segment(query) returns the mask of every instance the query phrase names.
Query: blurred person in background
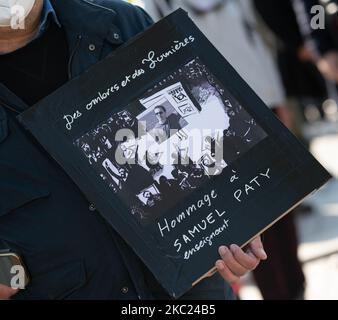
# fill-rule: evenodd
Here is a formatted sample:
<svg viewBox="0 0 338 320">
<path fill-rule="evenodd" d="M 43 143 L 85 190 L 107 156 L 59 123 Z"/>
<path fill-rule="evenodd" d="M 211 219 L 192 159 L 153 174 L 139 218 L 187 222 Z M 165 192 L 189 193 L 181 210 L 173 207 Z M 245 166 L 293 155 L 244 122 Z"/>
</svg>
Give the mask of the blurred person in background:
<svg viewBox="0 0 338 320">
<path fill-rule="evenodd" d="M 291 127 L 291 121 L 288 109 L 285 105 L 286 99 L 282 81 L 271 50 L 263 41 L 262 34 L 269 34 L 269 30 L 259 21 L 251 1 L 246 0 L 145 0 L 146 9 L 156 20 L 181 7 L 188 11 L 190 16 L 201 30 L 266 104 L 276 113 L 286 126 Z M 254 272 L 255 279 L 264 299 L 303 299 L 305 280 L 301 265 L 297 254 L 298 244 L 297 233 L 292 212 L 264 234 L 264 244 L 270 256 L 268 261 L 262 263 Z"/>
<path fill-rule="evenodd" d="M 276 37 L 276 42 L 278 58 L 278 64 L 281 74 L 285 90 L 291 106 L 294 120 L 293 127 L 293 131 L 304 144 L 308 142 L 303 138 L 301 130 L 304 121 L 311 121 L 324 118 L 325 114 L 322 105 L 328 96 L 327 85 L 324 78 L 318 70 L 311 51 L 307 46 L 307 42 L 304 36 L 305 30 L 304 26 L 300 26 L 300 21 L 304 21 L 304 17 L 300 17 L 299 5 L 292 0 L 281 0 L 272 2 L 267 0 L 254 0 L 256 8 L 262 18 Z M 312 116 L 314 113 L 316 117 Z"/>
<path fill-rule="evenodd" d="M 312 59 L 316 64 L 318 68 L 327 79 L 336 83 L 338 82 L 338 0 L 292 0 L 303 37 L 310 42 L 307 50 L 309 51 Z"/>
<path fill-rule="evenodd" d="M 305 47 L 309 53 L 308 55 L 326 80 L 326 83 L 329 99 L 325 101 L 323 105 L 325 116 L 325 120 L 336 122 L 338 121 L 338 45 L 338 0 L 292 0 L 302 34 L 306 44 Z"/>
<path fill-rule="evenodd" d="M 280 1 L 254 0 L 257 8 L 263 18 L 278 38 L 278 52 L 279 64 L 287 94 L 291 98 L 304 109 L 304 120 L 312 122 L 316 120 L 334 120 L 338 118 L 338 111 L 337 104 L 338 98 L 336 85 L 338 77 L 338 0 L 290 0 Z M 294 128 L 299 138 L 299 126 Z"/>
</svg>

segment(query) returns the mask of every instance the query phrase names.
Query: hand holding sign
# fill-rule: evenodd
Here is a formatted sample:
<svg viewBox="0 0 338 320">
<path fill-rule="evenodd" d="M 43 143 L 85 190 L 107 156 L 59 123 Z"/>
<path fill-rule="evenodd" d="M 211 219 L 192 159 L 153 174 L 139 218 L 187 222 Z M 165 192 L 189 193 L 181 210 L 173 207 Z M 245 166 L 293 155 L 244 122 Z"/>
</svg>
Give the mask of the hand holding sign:
<svg viewBox="0 0 338 320">
<path fill-rule="evenodd" d="M 219 252 L 222 259 L 217 261 L 216 264 L 217 269 L 221 276 L 230 284 L 238 282 L 240 278 L 250 271 L 254 270 L 259 264 L 261 260 L 266 260 L 267 256 L 264 250 L 262 242 L 260 237 L 257 237 L 249 243 L 249 244 L 244 252 L 239 246 L 235 245 L 231 245 L 230 248 L 223 246 L 219 247 Z"/>
<path fill-rule="evenodd" d="M 17 293 L 18 289 L 13 289 L 9 287 L 5 286 L 1 284 L 0 285 L 0 300 L 8 300 L 14 295 Z"/>
</svg>

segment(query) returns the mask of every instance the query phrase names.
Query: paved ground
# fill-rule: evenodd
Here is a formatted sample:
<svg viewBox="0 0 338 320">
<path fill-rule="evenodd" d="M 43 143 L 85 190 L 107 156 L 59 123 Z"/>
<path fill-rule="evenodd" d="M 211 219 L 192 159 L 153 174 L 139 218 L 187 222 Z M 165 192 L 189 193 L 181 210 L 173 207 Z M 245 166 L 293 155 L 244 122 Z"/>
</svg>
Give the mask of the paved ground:
<svg viewBox="0 0 338 320">
<path fill-rule="evenodd" d="M 305 129 L 307 136 L 312 137 L 311 150 L 314 155 L 336 178 L 329 183 L 306 201 L 314 207 L 314 212 L 308 215 L 300 215 L 297 219 L 297 225 L 300 239 L 299 252 L 299 256 L 304 265 L 304 270 L 307 282 L 306 294 L 305 295 L 306 299 L 331 299 L 338 300 L 338 123 L 319 123 Z M 240 295 L 242 299 L 262 299 L 262 298 L 250 275 L 243 280 L 243 285 Z"/>
</svg>

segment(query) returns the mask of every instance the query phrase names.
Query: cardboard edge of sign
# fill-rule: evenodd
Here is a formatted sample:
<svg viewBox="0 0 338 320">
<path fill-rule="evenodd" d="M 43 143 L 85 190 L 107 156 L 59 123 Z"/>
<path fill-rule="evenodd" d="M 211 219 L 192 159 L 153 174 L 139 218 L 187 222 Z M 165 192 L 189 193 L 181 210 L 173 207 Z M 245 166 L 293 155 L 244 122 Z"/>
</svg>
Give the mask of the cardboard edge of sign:
<svg viewBox="0 0 338 320">
<path fill-rule="evenodd" d="M 314 190 L 304 197 L 289 209 L 272 222 L 259 232 L 252 237 L 246 242 L 242 245 L 241 246 L 242 249 L 246 246 L 253 240 L 270 228 L 280 220 L 282 219 L 293 210 L 297 207 L 308 197 L 314 194 L 325 186 L 331 179 L 328 179 L 322 186 Z M 217 269 L 216 266 L 215 266 L 208 271 L 199 278 L 194 282 L 192 283 L 192 287 L 193 287 L 203 280 L 213 276 L 213 275 L 217 273 Z"/>
</svg>

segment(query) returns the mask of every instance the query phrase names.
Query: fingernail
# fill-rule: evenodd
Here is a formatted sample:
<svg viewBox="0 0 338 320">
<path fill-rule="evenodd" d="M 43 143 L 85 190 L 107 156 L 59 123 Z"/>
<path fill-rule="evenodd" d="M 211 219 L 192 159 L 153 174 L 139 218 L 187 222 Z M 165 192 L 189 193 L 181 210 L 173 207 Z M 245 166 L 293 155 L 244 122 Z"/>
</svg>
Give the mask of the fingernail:
<svg viewBox="0 0 338 320">
<path fill-rule="evenodd" d="M 237 245 L 233 244 L 230 246 L 231 251 L 235 253 L 238 249 L 239 247 Z"/>
<path fill-rule="evenodd" d="M 218 270 L 223 270 L 224 269 L 223 264 L 223 263 L 219 261 L 219 262 L 216 263 L 216 266 Z"/>
<path fill-rule="evenodd" d="M 267 255 L 264 249 L 262 248 L 259 250 L 260 252 L 263 260 L 264 258 L 264 260 L 267 259 Z"/>
<path fill-rule="evenodd" d="M 226 254 L 228 249 L 226 248 L 228 247 L 222 246 L 219 248 L 219 251 L 220 255 L 225 255 Z"/>
</svg>

